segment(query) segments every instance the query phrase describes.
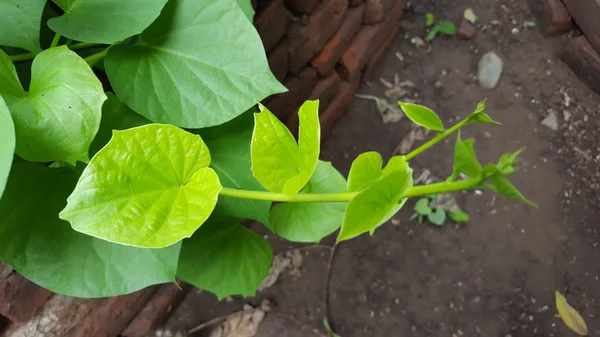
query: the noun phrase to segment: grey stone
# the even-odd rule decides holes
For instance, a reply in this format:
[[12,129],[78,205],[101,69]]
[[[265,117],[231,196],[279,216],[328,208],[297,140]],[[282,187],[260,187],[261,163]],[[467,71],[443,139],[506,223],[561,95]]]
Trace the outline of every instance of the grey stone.
[[502,74],[503,68],[503,62],[499,56],[493,52],[488,52],[482,56],[479,62],[478,69],[478,79],[480,86],[487,89],[491,89],[495,88]]
[[548,113],[547,117],[543,120],[542,120],[541,124],[551,129],[552,130],[557,130],[558,128],[558,121],[557,116],[554,110],[549,110]]

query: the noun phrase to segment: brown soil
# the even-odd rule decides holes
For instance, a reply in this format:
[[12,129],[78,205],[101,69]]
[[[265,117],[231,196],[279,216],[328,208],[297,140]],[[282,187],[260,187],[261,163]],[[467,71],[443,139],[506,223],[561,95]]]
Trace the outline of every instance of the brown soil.
[[[501,153],[528,146],[522,157],[521,170],[511,179],[526,196],[540,204],[537,210],[488,192],[459,194],[459,203],[472,217],[468,224],[439,227],[408,221],[412,204],[407,205],[394,221],[378,230],[373,237],[366,235],[342,244],[333,265],[330,293],[330,310],[334,328],[342,337],[365,336],[494,336],[574,336],[556,316],[553,302],[554,290],[562,291],[588,322],[591,335],[600,335],[599,309],[600,289],[599,207],[600,169],[600,123],[596,112],[600,99],[581,83],[556,56],[568,37],[544,40],[536,30],[523,27],[522,22],[533,19],[524,1],[455,0],[451,1],[422,0],[412,6],[406,16],[406,29],[398,36],[377,77],[361,88],[361,93],[383,97],[385,89],[378,76],[393,82],[394,74],[417,85],[410,97],[436,110],[447,124],[472,111],[479,100],[488,98],[488,113],[504,124],[500,126],[469,126],[463,133],[477,139],[475,147],[483,162],[495,161]],[[218,304],[211,294],[191,295],[168,325],[173,328],[186,329],[213,317],[239,309],[243,303],[259,303],[262,298],[271,299],[280,311],[312,326],[321,328],[323,283],[328,256],[328,250],[316,248],[306,251],[301,276],[283,275],[275,285],[252,299],[235,298]],[[409,130],[409,120],[384,124],[373,101],[357,98],[324,145],[322,159],[331,160],[345,175],[353,158],[365,151],[376,150],[389,158]],[[457,23],[468,6],[481,18],[475,39],[465,41],[452,37],[440,37],[424,48],[416,48],[410,41],[413,36],[425,36],[424,19],[426,11]],[[481,89],[474,77],[479,59],[487,51],[495,51],[505,61],[504,71],[499,86],[492,90]],[[430,169],[436,176],[445,177],[451,172],[453,144],[452,140],[425,153],[414,161],[413,166]],[[312,336],[293,323],[274,315],[263,321],[257,336]],[[559,130],[552,131],[539,123],[552,108],[559,116]],[[271,237],[277,252],[293,246]],[[571,117],[567,122],[563,118],[565,109]],[[499,25],[489,25],[491,20],[499,20]],[[395,56],[399,51],[404,61]]]

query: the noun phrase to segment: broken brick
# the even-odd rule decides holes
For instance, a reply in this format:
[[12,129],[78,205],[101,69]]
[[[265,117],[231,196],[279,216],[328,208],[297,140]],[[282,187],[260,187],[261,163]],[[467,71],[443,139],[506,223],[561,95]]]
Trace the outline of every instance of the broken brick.
[[321,133],[322,141],[327,137],[337,120],[343,115],[350,104],[354,100],[354,95],[358,90],[360,86],[360,79],[357,79],[350,83],[342,83],[342,85],[339,94],[334,98],[326,109],[321,113],[320,117]]
[[15,272],[10,272],[0,278],[0,314],[14,322],[18,323],[22,323],[31,319],[50,297],[52,293],[28,280],[21,275]]
[[579,36],[571,40],[566,47],[561,57],[562,59],[580,79],[588,85],[591,89],[600,94],[600,57],[585,36]]
[[318,78],[316,70],[312,67],[308,67],[299,74],[300,75],[288,77],[284,84],[289,91],[284,93],[278,94],[271,97],[263,104],[281,120],[285,122],[288,117],[291,113],[295,113],[302,104],[310,95],[316,83]]
[[286,41],[282,41],[279,45],[272,50],[267,56],[269,65],[273,74],[279,81],[283,83],[287,75],[288,71],[288,46]]
[[399,25],[394,28],[386,39],[373,55],[371,57],[364,71],[363,79],[372,78],[377,71],[384,58],[387,54],[390,48],[401,28],[401,26]]
[[473,38],[476,34],[476,29],[474,25],[470,22],[467,20],[463,18],[457,30],[456,36],[457,38],[467,40]]
[[531,10],[536,18],[538,28],[543,35],[547,37],[550,36],[559,35],[567,32],[573,29],[574,25],[571,17],[564,4],[559,0],[529,0],[529,5]]
[[596,51],[600,52],[600,19],[600,3],[596,1],[568,0],[562,0],[565,6],[572,17],[586,37],[586,38],[589,43]]
[[383,21],[386,15],[393,7],[396,4],[397,0],[365,0],[365,13],[363,19],[364,24],[372,25]]
[[294,14],[301,15],[306,15],[310,14],[314,11],[316,7],[320,0],[286,0],[286,5]]
[[268,4],[266,8],[255,17],[254,25],[258,32],[263,43],[264,47],[267,52],[276,46],[277,43],[285,34],[288,21],[288,15],[282,0],[273,0]]

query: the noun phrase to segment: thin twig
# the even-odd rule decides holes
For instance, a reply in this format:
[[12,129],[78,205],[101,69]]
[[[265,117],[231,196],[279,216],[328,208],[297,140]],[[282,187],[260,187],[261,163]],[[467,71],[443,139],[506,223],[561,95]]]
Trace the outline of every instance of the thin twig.
[[330,254],[327,266],[323,292],[323,315],[331,327],[332,323],[329,317],[329,287],[331,275],[332,267],[336,252],[339,244],[336,243],[332,248]]
[[314,334],[320,337],[329,337],[329,336],[321,331],[313,327],[302,322],[291,316],[281,312],[272,310],[268,313],[270,314],[278,316],[284,318],[300,327],[301,329],[312,332]]
[[252,309],[239,311],[234,313],[218,317],[201,324],[189,330],[188,333],[190,335],[205,328],[221,322],[222,321],[235,317],[243,315],[250,313],[253,313],[257,311],[262,310],[261,307],[257,307]]

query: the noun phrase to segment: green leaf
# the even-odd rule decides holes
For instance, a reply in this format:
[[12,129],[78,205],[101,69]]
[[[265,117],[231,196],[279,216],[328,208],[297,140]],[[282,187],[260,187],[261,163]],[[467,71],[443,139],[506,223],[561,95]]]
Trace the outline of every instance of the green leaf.
[[463,16],[465,20],[466,20],[473,24],[477,21],[478,18],[477,17],[473,10],[470,8],[466,8],[468,9],[465,9]]
[[220,299],[230,295],[240,295],[245,296],[254,295],[262,280],[268,276],[273,257],[272,249],[268,241],[256,233],[239,224],[239,220],[214,214],[189,240],[184,241],[178,267],[177,276],[199,288],[212,292]]
[[435,18],[433,13],[428,12],[427,14],[426,12],[426,25],[427,27],[432,26],[435,22]]
[[100,125],[102,104],[106,99],[101,83],[86,62],[74,52],[64,46],[44,50],[35,57],[32,67],[32,78],[29,92],[24,91],[19,82],[14,66],[7,55],[0,49],[0,95],[3,96],[11,112],[15,126],[16,136],[16,153],[25,160],[41,162],[62,161],[73,164],[77,161],[88,162],[88,149]]
[[436,26],[433,26],[427,35],[426,38],[427,41],[431,41],[434,40],[437,35],[439,31],[439,25],[434,25]]
[[429,206],[430,200],[427,198],[420,198],[415,205],[414,209],[417,214],[420,215],[429,215],[432,211],[431,207]]
[[416,124],[420,126],[424,127],[430,130],[439,131],[444,131],[444,126],[442,122],[436,113],[430,109],[424,106],[416,104],[408,103],[404,103],[400,101],[398,103],[408,118]]
[[140,126],[151,123],[148,119],[136,113],[121,102],[118,99],[113,93],[107,92],[106,94],[108,98],[102,107],[102,117],[99,129],[90,147],[90,156],[92,156],[108,143],[111,139],[113,130],[123,130],[134,127]]
[[485,112],[486,102],[487,101],[483,100],[478,103],[476,110],[472,113],[473,117],[472,118],[467,124],[479,123],[484,124],[492,124],[501,125],[501,123],[494,120],[488,115]]
[[2,20],[0,20],[0,45],[22,48],[35,53],[40,52],[40,30],[42,13],[47,0],[0,0],[0,13],[2,13]]
[[[337,230],[342,224],[347,203],[333,202],[328,203],[284,203],[274,206],[271,211],[271,220],[276,233],[287,240],[297,242],[319,242],[321,239]],[[319,161],[315,171],[309,182],[311,189],[311,193],[341,193],[346,192],[346,182],[343,176],[328,162]]]
[[493,184],[493,190],[497,193],[504,195],[534,207],[538,207],[537,204],[527,199],[524,195],[519,192],[515,186],[511,184],[509,180],[504,177],[500,172],[498,172],[490,177]]
[[438,28],[439,33],[447,35],[456,35],[456,28],[454,24],[452,22],[448,21],[440,21],[437,26]]
[[328,334],[328,336],[333,337],[341,337],[341,336],[334,332],[329,323],[327,319],[328,318],[324,318],[322,323]]
[[250,22],[253,22],[254,15],[255,13],[254,9],[250,0],[237,0],[239,6],[242,10]]
[[15,143],[15,134],[13,122],[9,110],[1,96],[0,98],[0,197],[2,197],[12,164],[14,155]]
[[158,248],[168,246],[193,234],[209,216],[215,207],[221,186],[217,174],[209,167],[210,157],[208,149],[201,138],[171,125],[151,124],[123,131],[115,131],[109,144],[99,151],[85,169],[74,191],[68,199],[68,205],[60,214],[61,218],[70,222],[74,230],[120,244],[150,248]]
[[438,208],[434,210],[434,211],[427,215],[429,221],[434,224],[438,226],[443,226],[446,219],[446,213],[443,209],[439,208]]
[[158,17],[168,0],[88,0],[84,1],[78,0],[53,0],[65,13],[60,16],[48,20],[48,26],[54,31],[61,35],[74,40],[93,43],[111,44],[141,33],[146,28]]
[[351,200],[347,207],[342,227],[339,235],[337,239],[338,242],[350,239],[378,227],[390,218],[404,205],[406,198],[402,198],[403,192],[413,184],[411,168],[406,170],[393,172],[388,175],[383,177],[361,192]]
[[497,170],[503,175],[508,175],[513,173],[516,171],[517,157],[526,149],[524,147],[512,153],[506,153],[501,156],[496,166]]
[[353,162],[350,169],[348,177],[348,192],[357,192],[365,189],[381,177],[382,173],[383,160],[380,154],[376,152],[366,152],[359,155]]
[[468,214],[462,211],[451,211],[453,212],[449,212],[448,215],[452,220],[458,223],[468,222],[470,218]]
[[252,170],[254,177],[267,189],[274,192],[281,192],[291,195],[296,194],[306,185],[313,173],[317,164],[320,150],[320,129],[318,115],[318,101],[306,101],[299,109],[299,136],[297,144],[291,133],[283,123],[265,107],[260,105],[261,113],[254,113],[255,123],[251,146]]
[[22,275],[43,287],[61,294],[79,297],[106,297],[130,293],[154,284],[170,282],[174,282],[180,247],[180,243],[161,249],[143,249],[115,244],[76,232],[70,228],[69,224],[57,218],[59,211],[65,206],[67,197],[74,187],[79,176],[73,168],[63,168],[53,169],[38,164],[25,162],[14,165],[4,196],[0,202],[0,257],[4,263],[12,266]]
[[167,123],[189,128],[200,128],[222,124],[236,117],[266,97],[286,90],[275,78],[271,72],[258,34],[235,0],[204,1],[190,0],[170,0],[156,21],[144,31],[134,45],[116,45],[109,50],[104,63],[113,88],[120,100],[137,112],[155,122]]
[[[254,178],[251,169],[250,147],[253,129],[253,117],[251,113],[246,113],[231,121],[219,126],[203,129],[198,132],[209,148],[211,155],[211,166],[219,176],[222,185],[226,187],[251,190],[265,190],[259,182]],[[242,219],[251,219],[262,223],[272,229],[269,217],[271,202],[267,201],[220,196],[218,201],[217,208],[222,210],[230,216]]]
[[478,177],[481,172],[481,166],[477,158],[473,149],[474,139],[468,139],[463,141],[459,130],[455,146],[454,157],[454,171],[464,173],[468,177],[473,178]]

